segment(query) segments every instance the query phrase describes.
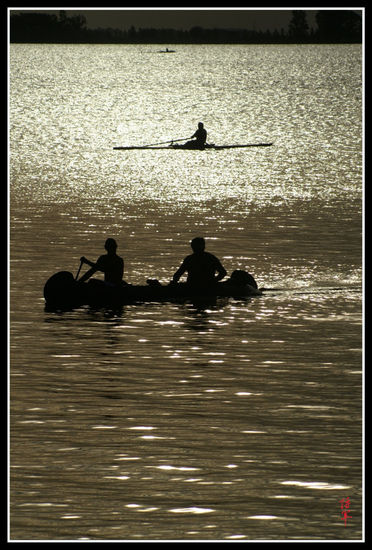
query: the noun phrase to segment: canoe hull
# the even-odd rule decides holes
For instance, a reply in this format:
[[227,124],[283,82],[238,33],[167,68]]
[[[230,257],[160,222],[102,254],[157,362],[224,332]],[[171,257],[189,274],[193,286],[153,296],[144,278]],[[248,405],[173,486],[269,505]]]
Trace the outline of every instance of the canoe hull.
[[63,271],[55,274],[47,281],[44,287],[44,296],[47,306],[67,309],[84,305],[99,306],[118,306],[146,302],[182,301],[191,300],[208,300],[220,297],[242,297],[259,296],[263,293],[251,284],[233,284],[229,281],[217,283],[206,289],[192,289],[185,283],[180,283],[169,285],[162,285],[156,281],[151,281],[146,285],[110,285],[94,278],[85,283],[76,282],[70,272]]

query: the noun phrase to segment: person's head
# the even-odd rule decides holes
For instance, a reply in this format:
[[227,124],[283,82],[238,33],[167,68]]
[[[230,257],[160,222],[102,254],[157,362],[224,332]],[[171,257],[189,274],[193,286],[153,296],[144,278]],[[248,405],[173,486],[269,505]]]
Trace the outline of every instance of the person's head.
[[197,238],[192,239],[191,243],[191,247],[194,252],[200,252],[204,251],[205,247],[205,242],[204,238],[200,237],[195,237]]
[[201,122],[198,123],[198,128],[201,129],[203,128],[203,123]]
[[116,252],[117,247],[117,243],[116,242],[113,238],[108,238],[105,243],[105,246],[104,246],[107,252],[111,252],[112,253]]

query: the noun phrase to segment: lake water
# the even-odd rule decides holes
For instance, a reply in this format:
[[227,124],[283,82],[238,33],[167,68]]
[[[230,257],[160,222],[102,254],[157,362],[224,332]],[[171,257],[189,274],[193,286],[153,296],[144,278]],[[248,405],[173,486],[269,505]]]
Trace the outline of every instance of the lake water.
[[[363,536],[363,268],[362,47],[358,45],[249,46],[177,45],[175,54],[159,54],[157,45],[10,45],[10,261],[10,337],[9,370],[10,399],[9,508],[9,540],[96,541],[243,541],[361,540]],[[125,260],[125,280],[143,285],[148,277],[167,282],[190,250],[189,243],[194,236],[205,236],[208,250],[219,257],[229,274],[236,268],[247,269],[266,290],[263,296],[244,300],[224,299],[202,309],[191,304],[153,303],[125,306],[119,310],[81,308],[65,312],[46,312],[42,288],[51,274],[64,269],[76,275],[82,254],[94,261],[102,252],[106,237],[114,237]],[[209,151],[144,150],[116,151],[113,146],[148,144],[189,137],[203,120],[210,142],[218,144],[273,142],[271,147]]]

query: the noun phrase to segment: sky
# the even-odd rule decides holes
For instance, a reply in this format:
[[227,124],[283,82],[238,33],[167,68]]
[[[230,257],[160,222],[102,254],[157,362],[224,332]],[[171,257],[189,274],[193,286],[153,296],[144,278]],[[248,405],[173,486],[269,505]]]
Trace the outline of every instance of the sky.
[[[124,30],[133,26],[137,28],[170,28],[187,30],[194,26],[200,26],[206,28],[245,28],[251,30],[275,30],[286,29],[291,18],[293,9],[304,9],[302,8],[286,8],[278,9],[264,8],[260,10],[240,7],[234,8],[199,8],[201,9],[183,7],[177,8],[170,7],[162,8],[124,8],[120,9],[116,8],[109,9],[105,8],[79,9],[73,10],[62,7],[56,7],[52,10],[64,9],[68,16],[79,13],[85,16],[88,28],[115,28]],[[308,15],[307,19],[310,27],[315,25],[315,15],[319,8],[306,10]],[[40,8],[15,8],[14,11],[40,11]],[[46,9],[50,14],[51,9]]]

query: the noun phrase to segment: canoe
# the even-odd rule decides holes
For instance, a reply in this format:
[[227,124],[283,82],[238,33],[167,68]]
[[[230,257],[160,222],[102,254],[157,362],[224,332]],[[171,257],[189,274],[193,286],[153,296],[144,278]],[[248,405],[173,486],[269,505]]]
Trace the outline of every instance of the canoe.
[[206,144],[204,148],[199,148],[194,146],[190,146],[177,144],[173,144],[166,146],[118,146],[112,148],[115,150],[140,150],[144,149],[161,150],[168,150],[172,149],[181,150],[217,150],[237,148],[262,147],[270,146],[274,143],[261,143],[239,144],[224,145]]
[[[158,280],[148,280],[146,285],[133,285],[124,283],[120,285],[113,285],[94,278],[82,283],[75,281],[71,272],[62,271],[50,276],[44,287],[44,296],[46,304],[49,308],[62,308],[67,309],[85,305],[96,306],[119,306],[145,302],[184,301],[196,299],[201,300],[208,300],[220,297],[228,297],[239,298],[262,295],[253,277],[248,272],[244,281],[240,278],[232,276],[229,280],[217,283],[205,289],[198,289],[192,288],[186,283],[177,283],[163,286]],[[239,273],[246,273],[237,269]],[[251,284],[247,283],[248,279]]]

